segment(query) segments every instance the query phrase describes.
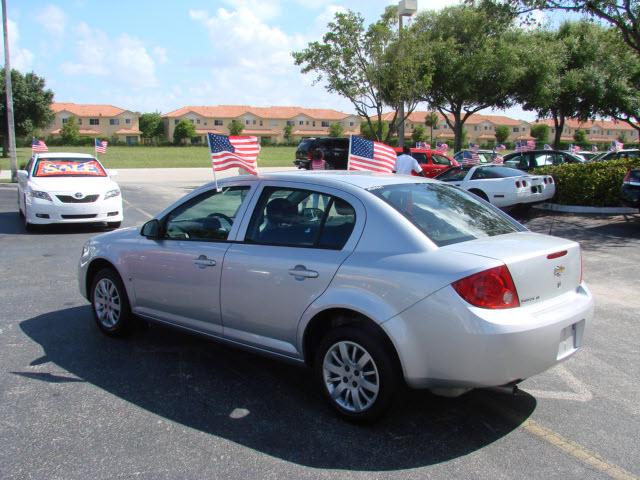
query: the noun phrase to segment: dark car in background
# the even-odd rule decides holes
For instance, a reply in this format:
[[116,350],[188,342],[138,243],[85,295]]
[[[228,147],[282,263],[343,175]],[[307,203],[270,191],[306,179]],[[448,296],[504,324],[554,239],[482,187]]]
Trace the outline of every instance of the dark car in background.
[[622,150],[605,152],[593,158],[592,161],[602,161],[617,160],[636,159],[640,158],[640,149],[624,149]]
[[567,163],[582,164],[586,162],[583,158],[570,152],[555,150],[534,150],[525,152],[514,152],[504,156],[504,165],[513,168],[525,171],[529,171],[538,167],[553,165],[559,165]]
[[336,170],[346,170],[347,166],[349,143],[349,138],[337,138],[331,137],[329,138],[308,138],[301,140],[296,150],[294,164],[300,169],[310,169],[312,156],[313,152],[318,149],[322,151],[327,165],[327,169]]
[[621,195],[622,203],[626,206],[633,208],[640,208],[640,169],[632,169],[627,172],[623,180]]

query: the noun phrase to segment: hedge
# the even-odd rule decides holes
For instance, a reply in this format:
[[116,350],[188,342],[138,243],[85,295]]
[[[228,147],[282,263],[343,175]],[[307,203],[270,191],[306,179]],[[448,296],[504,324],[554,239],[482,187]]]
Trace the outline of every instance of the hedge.
[[603,207],[611,207],[620,206],[620,196],[622,181],[627,172],[631,168],[640,168],[640,158],[631,160],[621,160],[598,162],[582,164],[566,164],[555,166],[548,166],[535,169],[532,173],[537,174],[551,175],[555,180],[556,186],[556,192],[553,202],[558,204]]

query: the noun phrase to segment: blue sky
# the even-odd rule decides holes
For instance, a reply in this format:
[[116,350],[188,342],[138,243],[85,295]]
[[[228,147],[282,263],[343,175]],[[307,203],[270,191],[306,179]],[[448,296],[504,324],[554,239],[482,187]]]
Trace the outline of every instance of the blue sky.
[[[159,110],[164,113],[188,105],[247,104],[258,106],[287,105],[335,109],[353,113],[352,105],[340,96],[327,93],[321,85],[312,85],[311,75],[302,75],[293,62],[289,52],[302,49],[310,41],[319,40],[336,11],[347,9],[359,11],[370,23],[378,18],[386,6],[397,2],[382,0],[221,0],[217,1],[189,0],[174,1],[122,0],[103,1],[93,0],[23,1],[7,0],[12,66],[23,72],[32,71],[45,78],[48,86],[55,92],[55,101],[64,102],[111,104],[139,112]],[[419,8],[438,8],[458,2],[450,0],[418,0]],[[535,115],[516,108],[505,113],[518,118],[533,119]]]

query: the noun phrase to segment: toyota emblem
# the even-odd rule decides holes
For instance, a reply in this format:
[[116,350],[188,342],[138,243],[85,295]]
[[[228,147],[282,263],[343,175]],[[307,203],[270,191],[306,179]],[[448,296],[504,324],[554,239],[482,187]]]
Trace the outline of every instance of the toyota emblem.
[[78,192],[74,194],[74,196],[76,199],[80,199],[83,198],[83,194],[80,192]]

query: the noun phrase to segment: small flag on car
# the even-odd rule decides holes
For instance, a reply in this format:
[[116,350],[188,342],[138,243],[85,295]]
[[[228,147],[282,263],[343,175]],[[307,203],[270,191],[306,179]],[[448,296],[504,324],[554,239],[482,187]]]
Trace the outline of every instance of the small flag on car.
[[213,171],[220,171],[232,168],[240,168],[246,170],[249,174],[257,175],[257,157],[260,151],[260,147],[257,136],[230,136],[208,133],[208,141],[210,149]]
[[48,152],[48,148],[46,144],[43,140],[35,139],[37,138],[33,137],[32,144],[32,153],[47,152]]
[[348,170],[369,171],[388,173],[392,173],[395,168],[395,164],[397,156],[393,148],[380,142],[373,141],[357,136],[350,136],[350,143],[348,159]]

